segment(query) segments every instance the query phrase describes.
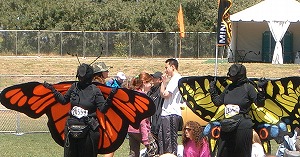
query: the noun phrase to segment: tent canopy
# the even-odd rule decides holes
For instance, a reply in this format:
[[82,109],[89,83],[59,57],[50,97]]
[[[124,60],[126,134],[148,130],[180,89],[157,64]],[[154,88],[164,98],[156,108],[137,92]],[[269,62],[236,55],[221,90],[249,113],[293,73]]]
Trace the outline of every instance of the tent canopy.
[[300,21],[300,3],[295,0],[265,0],[253,6],[246,9],[235,14],[231,15],[230,19],[232,22],[237,21],[252,21],[256,22],[271,21],[283,21],[296,22]]
[[[233,30],[232,38],[231,47],[234,53],[241,50],[247,52],[262,52],[262,45],[260,44],[250,48],[252,50],[245,50],[246,44],[254,42],[262,43],[261,34],[266,31],[270,30],[274,39],[276,43],[273,55],[272,64],[283,64],[283,58],[282,47],[280,42],[284,36],[290,25],[290,23],[300,23],[300,3],[295,0],[265,0],[255,5],[235,14],[231,15],[230,19],[233,23],[232,32]],[[292,31],[296,32],[300,31],[299,29]],[[255,60],[259,61],[257,55]],[[264,27],[261,23],[266,23]],[[257,37],[260,36],[260,38]]]

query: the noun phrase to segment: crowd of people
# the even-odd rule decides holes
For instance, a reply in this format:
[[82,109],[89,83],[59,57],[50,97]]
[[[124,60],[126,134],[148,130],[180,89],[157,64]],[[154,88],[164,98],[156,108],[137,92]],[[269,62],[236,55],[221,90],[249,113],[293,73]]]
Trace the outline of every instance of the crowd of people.
[[[178,87],[178,82],[181,76],[178,70],[179,64],[176,59],[170,58],[165,61],[165,71],[152,73],[142,72],[130,79],[122,72],[118,72],[115,78],[108,79],[110,67],[103,62],[99,62],[95,63],[91,66],[86,64],[81,64],[78,68],[76,76],[79,81],[73,84],[66,94],[62,94],[55,90],[51,84],[44,83],[44,86],[50,89],[54,94],[57,101],[63,104],[70,102],[72,107],[71,113],[67,121],[65,132],[66,136],[64,150],[65,157],[78,157],[82,156],[89,157],[97,157],[97,148],[96,144],[99,137],[98,129],[99,125],[95,117],[95,113],[97,108],[104,113],[108,110],[102,108],[103,104],[107,103],[101,92],[92,82],[95,81],[113,88],[128,88],[147,95],[152,99],[156,106],[156,111],[154,115],[141,121],[140,126],[137,130],[130,125],[128,129],[129,148],[128,153],[130,157],[140,157],[140,144],[143,144],[146,149],[145,156],[149,157],[162,156],[176,156],[181,153],[185,157],[210,157],[211,154],[207,137],[203,136],[203,127],[197,121],[189,121],[183,124],[180,106],[182,99]],[[211,81],[209,91],[214,105],[219,106],[225,103],[225,111],[224,130],[221,130],[221,142],[217,154],[218,157],[261,157],[265,156],[258,135],[252,128],[253,124],[249,115],[251,104],[254,103],[258,106],[263,106],[265,98],[264,88],[267,82],[262,78],[258,84],[258,91],[248,81],[246,73],[246,67],[241,64],[233,64],[229,69],[227,74],[232,83],[226,87],[222,93],[218,94],[216,87],[216,81]],[[68,126],[71,124],[85,123],[84,116],[89,116],[94,120],[93,125],[93,131],[86,135],[87,137],[83,140],[73,139],[69,134]],[[178,131],[182,131],[182,139],[183,151],[178,153]],[[228,131],[225,128],[227,119],[235,122],[230,124],[232,129]],[[103,155],[106,157],[113,157],[114,152]]]

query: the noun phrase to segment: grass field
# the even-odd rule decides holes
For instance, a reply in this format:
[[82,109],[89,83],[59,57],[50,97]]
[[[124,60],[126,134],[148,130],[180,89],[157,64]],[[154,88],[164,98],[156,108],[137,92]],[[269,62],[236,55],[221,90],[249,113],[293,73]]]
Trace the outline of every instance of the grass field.
[[[1,157],[62,157],[63,155],[63,147],[62,147],[55,143],[50,134],[51,133],[35,133],[33,134],[16,135],[12,134],[0,134],[0,151]],[[115,153],[115,157],[128,156],[129,152],[129,148],[128,139],[125,139],[124,143],[121,146]],[[272,147],[272,155],[275,155],[277,147],[277,145],[273,140],[271,141]],[[178,139],[178,143],[181,144],[181,135]],[[99,157],[103,156],[99,154],[98,157]],[[143,148],[142,144],[140,148]]]
[[[23,57],[5,56],[0,56],[0,91],[7,86],[9,86],[20,83],[32,81],[38,81],[40,82],[47,81],[51,83],[56,83],[62,81],[75,80],[76,69],[79,64],[75,57],[45,57],[27,56]],[[117,72],[122,71],[126,74],[129,79],[141,72],[145,72],[152,73],[156,71],[164,71],[164,61],[168,58],[134,58],[130,59],[126,58],[101,58],[97,61],[103,61],[109,66],[114,66],[110,70],[109,74],[111,78],[117,74]],[[214,59],[179,59],[179,72],[184,76],[198,76],[215,75],[215,68],[218,76],[225,76],[229,67],[233,63],[229,63],[225,60],[219,60],[216,69],[215,66]],[[284,64],[280,65],[267,63],[243,63],[247,68],[247,73],[248,77],[255,77],[278,78],[290,76],[300,76],[300,69],[299,64]],[[96,57],[91,57],[89,58],[79,58],[81,63],[91,63]]]
[[[1,138],[0,147],[0,151],[1,157],[62,157],[63,155],[63,147],[62,147],[55,143],[50,134],[48,133],[36,133],[32,134],[17,135],[9,134],[0,134],[0,140]],[[129,148],[128,139],[126,139],[121,147],[115,152],[115,156],[118,157],[123,156],[127,156],[129,153]],[[99,157],[102,155],[98,155]]]
[[[0,56],[0,64],[2,68],[0,70],[0,91],[6,87],[19,83],[34,81],[44,82],[45,80],[51,83],[56,83],[62,81],[75,80],[75,75],[78,62],[75,57],[32,57],[28,56],[24,57]],[[50,157],[62,156],[63,151],[62,147],[58,146],[51,137],[49,133],[42,133],[38,134],[25,134],[21,136],[18,136],[10,134],[0,134],[0,154],[4,157],[13,157],[17,156],[24,157]],[[149,58],[136,58],[132,59],[122,58],[101,58],[97,61],[104,61],[109,66],[114,66],[110,70],[110,76],[113,77],[118,71],[122,71],[130,78],[138,74],[143,71],[150,73],[157,71],[164,71],[164,61],[168,58],[161,58],[157,59]],[[274,65],[269,63],[243,63],[247,68],[248,77],[255,77],[278,78],[290,76],[300,76],[299,65],[293,64]],[[215,66],[214,59],[179,59],[179,72],[184,76],[194,76],[215,75]],[[217,76],[225,76],[229,67],[233,63],[227,63],[226,60],[221,60],[217,65]],[[123,156],[128,154],[128,140],[126,139],[121,147],[116,152],[116,157]],[[83,63],[90,63],[96,58],[78,58]],[[273,141],[272,154],[277,150],[277,146]]]
[[[74,57],[24,57],[0,56],[0,63],[1,67],[0,72],[1,75],[71,75],[75,76],[76,71],[78,64],[78,60]],[[143,71],[151,73],[155,71],[164,71],[164,61],[168,58],[135,58],[131,59],[123,58],[101,58],[97,61],[103,61],[109,66],[114,66],[110,70],[110,76],[116,75],[117,71],[123,71],[126,75],[130,76],[134,76]],[[275,78],[287,76],[300,76],[300,69],[299,64],[282,64],[282,65],[266,63],[243,63],[247,68],[247,73],[249,77],[262,77]],[[215,70],[215,66],[214,59],[179,59],[179,72],[184,76],[191,76],[214,75]],[[219,76],[225,76],[229,67],[233,63],[228,63],[225,59],[223,60],[219,60],[217,70],[218,68],[217,75]],[[96,58],[79,58],[81,63],[90,63]]]

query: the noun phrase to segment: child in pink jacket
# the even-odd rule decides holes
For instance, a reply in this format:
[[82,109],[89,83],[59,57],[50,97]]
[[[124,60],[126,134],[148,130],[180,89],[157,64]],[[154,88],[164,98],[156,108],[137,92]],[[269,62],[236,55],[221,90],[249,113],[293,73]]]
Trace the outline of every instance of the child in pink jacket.
[[[139,157],[140,155],[140,143],[141,143],[147,148],[146,152],[148,156],[148,157],[152,157],[156,155],[157,153],[157,145],[150,131],[151,130],[151,126],[149,118],[146,118],[141,121],[139,129],[136,129],[131,126],[130,125],[128,129],[129,143],[130,148],[129,157]],[[132,79],[132,85],[133,89],[142,93],[146,93],[151,90],[150,89],[152,85],[152,76],[149,74],[144,72]]]

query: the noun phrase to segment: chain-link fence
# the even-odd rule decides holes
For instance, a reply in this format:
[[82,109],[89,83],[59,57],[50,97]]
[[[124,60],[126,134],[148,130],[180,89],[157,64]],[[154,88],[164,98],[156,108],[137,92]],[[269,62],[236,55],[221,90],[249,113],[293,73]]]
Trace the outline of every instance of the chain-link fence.
[[180,40],[178,33],[172,32],[114,32],[92,31],[43,31],[31,30],[33,31],[25,30],[0,30],[0,54],[5,55],[54,55],[79,54],[77,55],[85,57],[94,56],[98,56],[101,52],[103,56],[112,57],[110,56],[123,57],[173,57],[177,58],[179,56],[185,58],[203,58],[214,57],[215,50],[216,46],[215,47],[216,34],[207,32],[186,32],[186,37]]

